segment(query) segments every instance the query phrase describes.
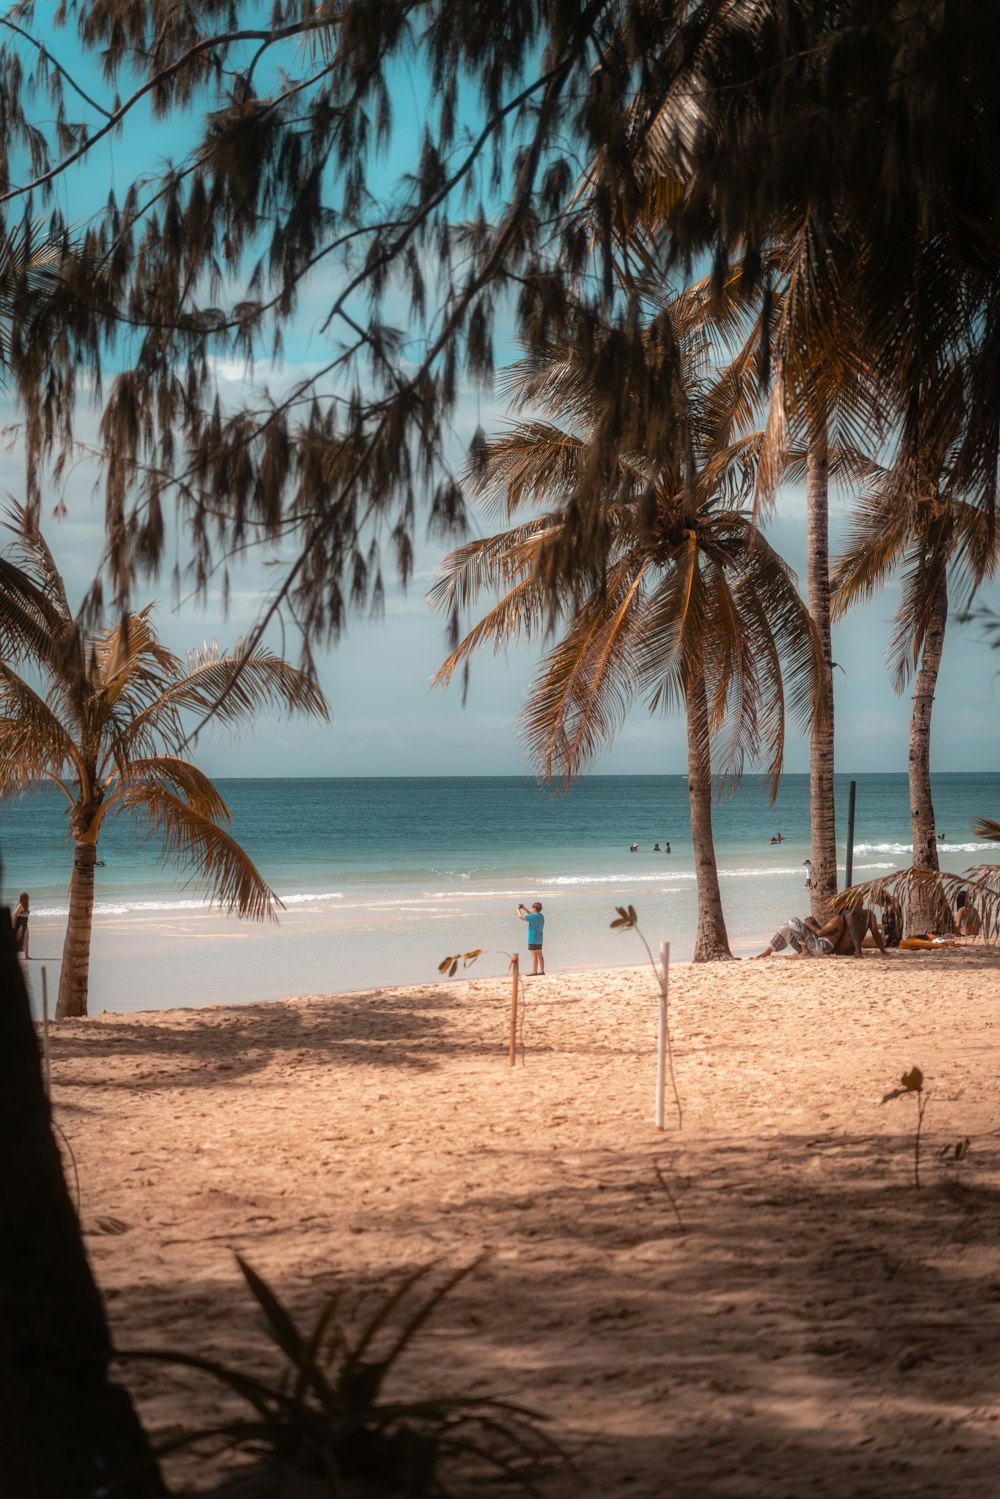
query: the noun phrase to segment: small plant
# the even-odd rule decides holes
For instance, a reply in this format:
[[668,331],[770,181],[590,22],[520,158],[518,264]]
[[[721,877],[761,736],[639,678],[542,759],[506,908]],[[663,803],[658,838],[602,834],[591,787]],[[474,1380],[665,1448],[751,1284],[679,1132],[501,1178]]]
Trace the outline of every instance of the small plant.
[[922,1126],[929,1095],[923,1088],[924,1078],[921,1068],[914,1066],[901,1077],[901,1086],[886,1093],[882,1099],[882,1104],[903,1096],[915,1095],[917,1102],[917,1119],[914,1143],[914,1182],[917,1189],[921,1186],[919,1169],[920,1163],[920,1147]]
[[[182,1434],[161,1445],[158,1455],[210,1441],[221,1442],[223,1450],[241,1450],[254,1458],[262,1495],[284,1492],[284,1483],[306,1474],[314,1481],[309,1493],[341,1499],[358,1483],[388,1498],[449,1499],[452,1493],[442,1470],[455,1461],[478,1469],[480,1482],[498,1480],[535,1493],[531,1479],[544,1461],[564,1457],[559,1447],[541,1430],[542,1416],[518,1405],[493,1398],[438,1395],[408,1401],[384,1400],[382,1390],[406,1349],[447,1294],[480,1264],[479,1260],[451,1274],[399,1323],[401,1306],[433,1270],[432,1264],[415,1271],[381,1302],[359,1333],[352,1336],[336,1321],[339,1293],[326,1300],[309,1333],[303,1333],[271,1287],[238,1256],[240,1270],[263,1315],[266,1332],[283,1357],[285,1367],[273,1378],[261,1379],[203,1356],[176,1351],[138,1350],[116,1354],[119,1359],[159,1361],[198,1370],[225,1384],[250,1407],[249,1415]],[[118,1475],[119,1490],[135,1475]]]
[[457,972],[460,960],[466,969],[482,954],[483,949],[475,949],[468,952],[445,957],[438,965],[438,971],[453,978]]
[[634,906],[616,907],[617,917],[610,924],[610,929],[634,930],[644,946],[661,994],[664,1008],[664,1026],[668,1072],[676,1106],[679,1130],[683,1127],[682,1107],[675,1076],[672,1052],[672,1041],[670,1032],[668,991],[663,976],[657,966],[648,942],[638,924],[637,912]]

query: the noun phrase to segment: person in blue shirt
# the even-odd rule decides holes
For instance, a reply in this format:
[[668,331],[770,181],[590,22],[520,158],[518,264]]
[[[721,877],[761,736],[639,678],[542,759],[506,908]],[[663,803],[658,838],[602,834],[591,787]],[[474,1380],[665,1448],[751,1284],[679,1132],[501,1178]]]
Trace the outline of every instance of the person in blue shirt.
[[542,903],[535,901],[530,911],[522,902],[517,905],[517,915],[528,924],[528,947],[532,957],[532,975],[544,975],[545,971],[542,947],[543,939],[544,917],[542,913]]

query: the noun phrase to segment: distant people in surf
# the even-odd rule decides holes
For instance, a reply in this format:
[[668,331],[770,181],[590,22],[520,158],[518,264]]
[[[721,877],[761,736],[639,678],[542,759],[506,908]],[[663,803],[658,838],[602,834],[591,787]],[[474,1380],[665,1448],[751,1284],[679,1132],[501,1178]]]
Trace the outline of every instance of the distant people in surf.
[[770,845],[773,846],[786,841],[783,835],[779,832],[772,836],[770,840]]

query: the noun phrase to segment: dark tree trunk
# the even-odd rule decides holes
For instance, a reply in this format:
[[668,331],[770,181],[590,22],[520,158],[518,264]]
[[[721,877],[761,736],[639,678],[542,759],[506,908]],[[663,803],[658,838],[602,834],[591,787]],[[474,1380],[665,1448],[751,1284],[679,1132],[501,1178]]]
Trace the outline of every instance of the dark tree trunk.
[[97,852],[96,843],[77,838],[74,847],[74,860],[70,891],[69,915],[63,951],[56,1016],[59,1020],[86,1016],[88,1008],[89,968],[94,902],[94,887]]
[[688,785],[697,888],[697,924],[693,961],[700,962],[731,958],[722,904],[714,846],[712,823],[712,789],[709,720],[704,679],[700,677],[688,685],[686,706],[688,738]]
[[111,1341],[101,1299],[87,1261],[76,1214],[68,1196],[54,1139],[26,991],[14,948],[10,911],[1,909],[0,920],[0,1201],[4,1208],[0,1240],[0,1492],[14,1499],[93,1499],[114,1475],[140,1464],[140,1473],[114,1493],[122,1499],[157,1499],[167,1493],[127,1393],[107,1378]]
[[[910,725],[908,768],[911,811],[912,866],[937,871],[940,867],[931,787],[930,744],[933,702],[941,661],[948,614],[947,570],[942,566],[932,603],[931,615],[922,645],[920,665],[914,684]],[[905,925],[908,934],[942,927],[938,900],[925,901],[915,893],[908,900]]]
[[830,900],[838,892],[834,784],[834,713],[829,563],[828,441],[825,419],[812,423],[807,440],[806,496],[807,500],[807,602],[809,612],[820,638],[823,658],[819,709],[812,727],[810,742],[810,791],[812,879],[811,915],[824,922],[830,914]]

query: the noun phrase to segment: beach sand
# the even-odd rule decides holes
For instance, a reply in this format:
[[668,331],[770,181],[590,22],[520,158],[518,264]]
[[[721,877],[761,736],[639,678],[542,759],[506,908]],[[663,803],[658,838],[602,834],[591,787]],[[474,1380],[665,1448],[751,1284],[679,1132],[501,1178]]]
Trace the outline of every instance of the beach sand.
[[[657,1000],[650,970],[637,968],[528,979],[519,1065],[507,1067],[508,981],[468,980],[238,1007],[100,1016],[53,1032],[55,1110],[78,1161],[85,1237],[120,1347],[183,1347],[263,1372],[271,1355],[233,1257],[239,1252],[306,1318],[335,1287],[363,1311],[412,1268],[437,1259],[443,1272],[487,1258],[447,1299],[407,1355],[396,1392],[497,1393],[543,1411],[598,1493],[660,1499],[996,1495],[1000,1421],[1000,957],[978,944],[936,954],[675,967],[670,988],[682,1130],[668,1098],[666,1131],[653,1128]],[[126,1375],[149,1430],[158,1438],[236,1408],[197,1375],[129,1366]],[[924,1070],[928,1092],[921,1192],[912,1187],[914,1098],[880,1101],[914,1062]],[[170,1469],[173,1480],[207,1488],[219,1470],[189,1461]],[[580,1479],[567,1471],[545,1480],[554,1499],[580,1494]],[[938,1151],[970,1136],[968,1160],[949,1165]]]

